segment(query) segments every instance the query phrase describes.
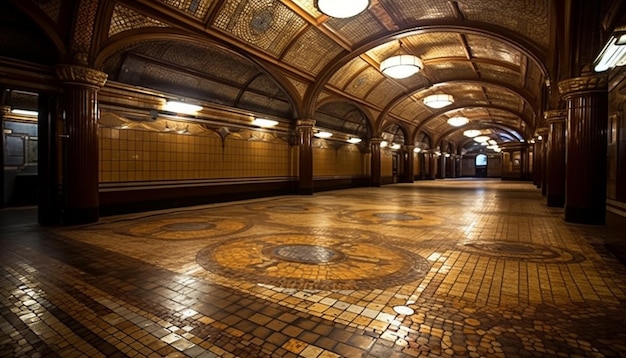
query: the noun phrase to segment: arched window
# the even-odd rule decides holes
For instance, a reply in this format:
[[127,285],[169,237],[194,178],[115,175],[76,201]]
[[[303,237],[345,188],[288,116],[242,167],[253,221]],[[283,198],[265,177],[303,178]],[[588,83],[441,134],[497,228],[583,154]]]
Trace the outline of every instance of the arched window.
[[487,166],[487,156],[484,154],[478,154],[475,159],[475,163],[476,167],[482,167]]

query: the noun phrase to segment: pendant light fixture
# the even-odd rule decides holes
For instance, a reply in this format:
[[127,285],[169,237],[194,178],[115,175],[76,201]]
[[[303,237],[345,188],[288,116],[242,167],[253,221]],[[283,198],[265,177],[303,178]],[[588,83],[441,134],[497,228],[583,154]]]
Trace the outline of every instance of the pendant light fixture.
[[465,125],[465,124],[469,123],[469,119],[465,117],[459,116],[455,116],[448,119],[447,122],[449,125],[457,127]]
[[472,138],[480,135],[481,133],[481,131],[474,129],[470,129],[472,130],[467,130],[463,132],[463,135],[467,137]]
[[437,109],[445,107],[453,103],[454,101],[453,96],[448,94],[436,94],[425,97],[422,102],[427,106],[431,108],[435,108]]
[[402,79],[413,75],[420,71],[423,67],[423,62],[419,57],[406,53],[403,49],[401,40],[399,42],[400,46],[399,53],[388,58],[382,61],[380,65],[380,71],[387,76],[397,79]]
[[316,3],[318,9],[323,13],[331,17],[338,18],[347,18],[355,16],[366,10],[370,4],[370,0],[317,0]]

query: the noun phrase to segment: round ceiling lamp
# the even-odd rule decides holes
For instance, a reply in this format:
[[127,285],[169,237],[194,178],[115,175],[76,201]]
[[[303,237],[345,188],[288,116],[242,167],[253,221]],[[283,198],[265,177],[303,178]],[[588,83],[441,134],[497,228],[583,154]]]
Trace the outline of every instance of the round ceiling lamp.
[[344,0],[340,1],[334,0],[317,0],[317,8],[323,13],[331,17],[338,18],[348,18],[359,14],[364,11],[368,8],[370,4],[370,0]]
[[456,116],[448,119],[447,122],[449,125],[457,127],[465,125],[468,123],[469,123],[469,119],[465,117],[460,116]]
[[463,135],[467,137],[472,138],[480,135],[482,133],[478,130],[473,129],[471,130],[467,130],[463,132]]
[[431,108],[435,108],[437,109],[442,108],[451,104],[454,102],[453,96],[448,94],[436,94],[425,97],[422,102],[429,107]]
[[474,140],[475,141],[479,143],[485,143],[486,145],[488,144],[487,141],[491,138],[487,136],[478,136],[473,138]]
[[400,49],[399,53],[388,58],[382,61],[380,65],[380,71],[387,76],[397,79],[402,79],[413,75],[420,71],[423,67],[423,62],[419,57],[405,53],[403,53],[402,42],[400,42]]

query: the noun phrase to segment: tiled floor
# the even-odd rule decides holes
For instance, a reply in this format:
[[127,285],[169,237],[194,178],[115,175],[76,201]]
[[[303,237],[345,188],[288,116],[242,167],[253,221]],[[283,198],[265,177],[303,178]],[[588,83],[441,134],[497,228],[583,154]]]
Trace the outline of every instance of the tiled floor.
[[105,218],[95,225],[49,230],[7,219],[16,212],[0,212],[1,274],[0,356],[170,357],[465,357],[626,357],[626,270],[602,245],[610,238],[603,228],[564,223],[562,209],[547,208],[538,190],[528,183],[468,180],[435,181],[319,193],[312,196],[290,196]]

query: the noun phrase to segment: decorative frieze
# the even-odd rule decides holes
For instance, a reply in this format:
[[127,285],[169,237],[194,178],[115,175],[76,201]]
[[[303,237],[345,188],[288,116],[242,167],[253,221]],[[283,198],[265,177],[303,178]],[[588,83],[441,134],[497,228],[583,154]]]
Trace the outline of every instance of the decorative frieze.
[[56,68],[57,75],[60,80],[66,83],[74,83],[94,86],[100,88],[105,85],[108,75],[105,73],[97,70],[82,66],[74,65],[61,65]]
[[562,97],[566,98],[581,92],[592,92],[607,91],[608,80],[606,75],[586,75],[584,76],[571,78],[558,83],[559,91]]

